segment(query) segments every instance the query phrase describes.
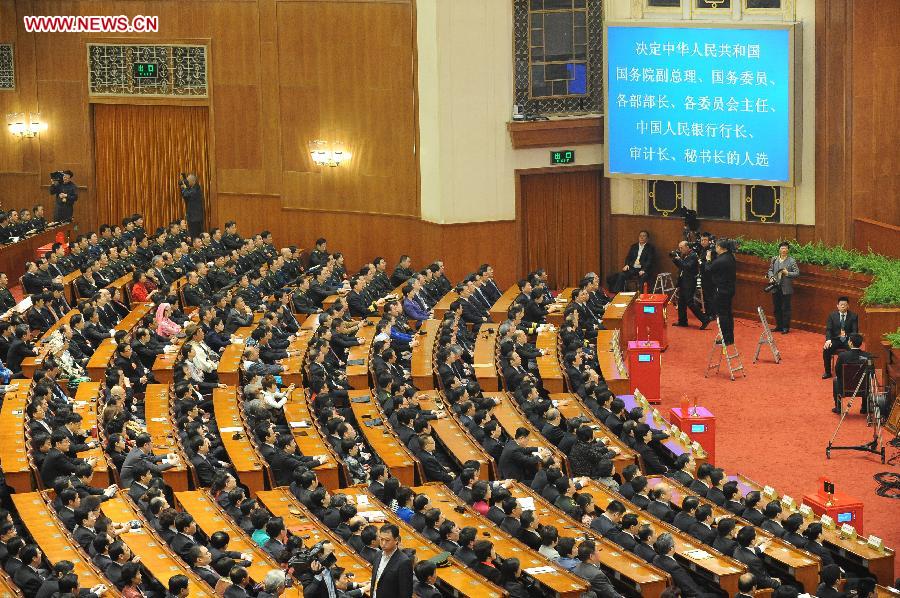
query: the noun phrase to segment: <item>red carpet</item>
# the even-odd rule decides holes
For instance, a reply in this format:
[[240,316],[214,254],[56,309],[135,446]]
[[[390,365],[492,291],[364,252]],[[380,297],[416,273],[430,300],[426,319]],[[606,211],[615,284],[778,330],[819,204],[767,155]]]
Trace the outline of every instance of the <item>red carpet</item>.
[[[829,474],[837,489],[864,502],[864,533],[882,537],[886,546],[900,550],[900,500],[880,497],[874,493],[879,484],[872,478],[876,473],[888,471],[900,474],[900,467],[881,464],[879,455],[854,451],[837,451],[826,461],[825,448],[840,418],[832,413],[831,380],[822,380],[821,348],[824,335],[792,330],[788,335],[774,333],[783,360],[776,365],[768,348],[763,346],[759,363],[752,363],[761,329],[759,322],[737,319],[735,323],[735,340],[742,355],[747,377],[730,381],[726,372],[704,379],[704,372],[714,335],[713,326],[701,332],[692,316],[690,328],[669,327],[669,349],[664,353],[661,385],[663,401],[660,410],[667,419],[670,408],[677,407],[683,394],[711,410],[717,419],[716,464],[728,473],[739,473],[801,501],[803,495],[816,491],[820,475]],[[867,427],[856,400],[835,441],[836,445],[856,445],[871,441],[872,428]],[[669,309],[669,323],[677,321],[676,311]],[[898,449],[887,446],[888,458]],[[895,563],[895,574],[900,576],[900,563]]]

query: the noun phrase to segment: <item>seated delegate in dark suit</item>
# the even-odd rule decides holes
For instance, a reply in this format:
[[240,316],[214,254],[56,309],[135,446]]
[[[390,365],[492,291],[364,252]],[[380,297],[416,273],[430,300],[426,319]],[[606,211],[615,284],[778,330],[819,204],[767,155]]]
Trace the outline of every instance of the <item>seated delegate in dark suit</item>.
[[[844,366],[864,364],[868,354],[861,350],[861,346],[864,340],[862,335],[858,333],[853,333],[849,338],[848,343],[849,349],[839,354],[835,364],[836,374],[833,384],[833,390],[835,406],[832,410],[835,413],[841,413],[842,403],[842,392],[845,386],[844,375]],[[868,412],[868,404],[864,397],[860,402],[862,414]],[[847,381],[851,391],[855,389],[859,381],[859,377],[855,377],[853,381]],[[857,395],[865,395],[866,387],[866,383],[864,380]]]
[[608,276],[607,281],[610,291],[616,293],[623,291],[627,280],[636,277],[640,289],[648,279],[655,261],[655,247],[649,243],[649,231],[639,231],[639,242],[632,245],[629,250],[622,270]]
[[859,332],[858,316],[849,310],[849,299],[843,296],[838,299],[837,310],[831,313],[826,321],[825,334],[825,342],[823,348],[823,354],[824,370],[823,379],[832,377],[831,362],[832,356],[842,350],[848,350],[849,335]]

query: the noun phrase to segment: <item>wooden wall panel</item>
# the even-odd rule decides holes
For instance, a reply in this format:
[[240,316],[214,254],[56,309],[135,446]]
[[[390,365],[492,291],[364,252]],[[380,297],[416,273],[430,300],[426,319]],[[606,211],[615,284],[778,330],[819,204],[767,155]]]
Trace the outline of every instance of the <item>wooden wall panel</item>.
[[888,224],[871,220],[856,218],[854,222],[854,248],[863,252],[871,251],[900,259],[900,226]]
[[865,218],[895,225],[900,224],[900,182],[897,175],[900,170],[900,127],[894,107],[896,97],[900,94],[900,74],[896,66],[900,61],[900,48],[895,33],[900,23],[900,3],[874,0],[816,0],[816,195],[816,237],[828,244],[850,246],[860,243],[854,237],[853,218]]
[[852,58],[851,71],[853,83],[851,134],[852,144],[852,194],[853,216],[900,225],[900,121],[897,117],[895,105],[900,92],[900,43],[895,35],[900,22],[900,2],[881,2],[877,0],[854,0],[852,24]]
[[[277,3],[278,43],[278,71],[282,130],[281,149],[284,162],[283,194],[287,208],[335,209],[386,214],[418,215],[419,211],[417,187],[417,122],[415,102],[415,37],[414,8],[410,2],[380,2],[303,1]],[[307,152],[307,142],[319,138],[343,141],[354,157],[348,164],[334,171],[313,166]]]

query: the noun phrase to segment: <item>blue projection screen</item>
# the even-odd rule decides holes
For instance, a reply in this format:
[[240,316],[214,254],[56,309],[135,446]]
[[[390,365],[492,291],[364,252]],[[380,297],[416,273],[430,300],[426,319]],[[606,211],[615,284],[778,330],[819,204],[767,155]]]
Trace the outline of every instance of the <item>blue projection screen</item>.
[[794,184],[794,24],[757,27],[707,25],[648,25],[645,21],[640,24],[610,23],[606,28],[606,175],[687,180]]

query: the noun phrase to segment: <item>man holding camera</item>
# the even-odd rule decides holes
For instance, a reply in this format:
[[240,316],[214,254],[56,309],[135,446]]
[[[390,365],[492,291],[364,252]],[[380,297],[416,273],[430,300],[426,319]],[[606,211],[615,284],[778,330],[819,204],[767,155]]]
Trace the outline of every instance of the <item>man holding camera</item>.
[[668,254],[679,269],[677,285],[678,291],[678,322],[674,325],[682,327],[688,327],[687,312],[688,306],[702,324],[706,324],[706,318],[693,299],[697,283],[697,277],[700,265],[698,256],[691,248],[687,241],[680,241],[678,249]]
[[78,198],[77,186],[72,180],[74,173],[70,170],[51,172],[50,179],[50,195],[55,198],[54,219],[55,222],[67,222],[72,220],[73,216],[74,205]]
[[776,326],[775,330],[785,334],[789,333],[791,317],[791,301],[793,293],[793,279],[800,275],[799,267],[793,257],[789,255],[789,245],[786,241],[779,244],[779,255],[772,258],[766,277],[770,284],[765,288],[773,293],[773,303]]
[[186,217],[188,224],[189,233],[192,238],[196,238],[200,236],[202,231],[205,215],[204,199],[202,189],[197,180],[197,176],[193,173],[186,175],[182,172],[180,184],[182,197],[185,203]]

